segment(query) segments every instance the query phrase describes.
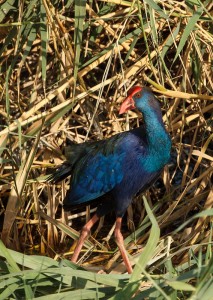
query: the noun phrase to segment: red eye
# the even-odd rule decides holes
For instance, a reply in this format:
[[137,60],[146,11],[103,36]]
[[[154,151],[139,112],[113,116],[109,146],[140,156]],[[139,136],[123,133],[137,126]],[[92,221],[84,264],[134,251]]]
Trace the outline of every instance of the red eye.
[[141,97],[141,93],[139,92],[135,94],[134,97],[139,98]]

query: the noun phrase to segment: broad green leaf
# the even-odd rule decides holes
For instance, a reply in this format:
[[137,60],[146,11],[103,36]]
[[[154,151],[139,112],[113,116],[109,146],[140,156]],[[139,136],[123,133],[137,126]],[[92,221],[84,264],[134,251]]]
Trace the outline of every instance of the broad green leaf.
[[24,14],[24,20],[29,21],[31,19],[36,17],[36,5],[39,5],[39,2],[43,0],[32,0],[28,2],[28,4],[25,9]]
[[8,298],[19,288],[20,284],[20,281],[19,283],[15,283],[8,285],[10,286],[5,287],[3,291],[0,295],[0,300],[11,299],[15,299],[13,298]]
[[59,262],[45,256],[27,255],[12,250],[7,249],[1,252],[1,256],[7,259],[9,256],[13,257],[12,262],[16,264],[20,264],[27,269],[22,271],[18,269],[13,271],[12,273],[0,276],[0,288],[4,288],[6,285],[16,283],[21,279],[19,278],[25,278],[25,280],[36,280],[37,277],[40,281],[38,274],[43,274],[41,279],[43,282],[45,274],[49,282],[49,278],[61,282],[70,286],[71,278],[78,278],[77,282],[79,289],[82,281],[80,280],[85,280],[89,281],[87,285],[89,287],[97,287],[97,284],[102,284],[107,286],[116,287],[116,288],[124,286],[128,279],[129,279],[129,275],[123,275],[111,274],[110,276],[107,274],[98,274],[84,270],[82,268],[71,262],[66,260],[62,260]]
[[71,5],[72,7],[74,0],[67,0],[66,3],[67,4],[64,4],[66,8],[70,8]]
[[134,38],[133,36],[133,42],[132,42],[128,51],[125,58],[124,62],[125,64],[128,60],[136,44],[138,40],[139,36],[135,36]]
[[212,278],[213,270],[213,257],[212,257],[209,262],[204,269],[204,270],[199,280],[200,281],[190,299],[193,300],[195,299],[210,300],[212,299],[213,291],[213,276]]
[[[0,242],[0,253],[4,256],[11,268],[10,272],[13,273],[13,272],[17,272],[20,270],[17,264],[14,259],[14,258],[10,253],[3,243],[1,239]],[[3,295],[1,293],[0,298],[0,300],[2,299],[6,299],[12,292],[13,294],[13,290],[17,289],[17,285],[15,284],[11,286],[4,290]],[[29,296],[27,297],[31,299],[33,297],[33,293],[30,286],[28,285],[26,285],[25,288],[25,294]]]
[[[134,231],[134,233],[132,233],[125,239],[124,243],[127,244],[134,240],[135,239],[137,239],[143,235],[146,230],[146,229],[150,227],[150,223],[151,223],[148,215],[146,215],[139,227],[139,228]],[[161,204],[159,203],[158,203],[153,206],[152,211],[153,213],[158,210]]]
[[185,28],[181,37],[177,50],[176,54],[174,58],[173,63],[174,63],[180,53],[185,45],[191,32],[193,31],[197,22],[200,18],[203,12],[203,7],[199,7],[195,12],[193,16],[189,19],[188,23]]
[[145,247],[143,252],[142,252],[138,262],[133,271],[130,281],[131,282],[138,280],[139,277],[143,270],[146,266],[148,262],[151,258],[155,251],[155,249],[159,241],[160,233],[160,229],[156,220],[151,210],[145,197],[143,197],[144,201],[144,205],[152,225],[148,241]]
[[75,80],[77,80],[77,73],[78,73],[80,57],[81,49],[83,34],[83,27],[86,14],[86,0],[76,0],[75,3],[75,24],[74,37],[75,53],[75,57],[74,76]]
[[11,11],[9,10],[16,10],[16,9],[13,5],[15,1],[16,0],[9,0],[5,1],[2,5],[1,3],[0,10],[0,23],[4,20],[5,16]]
[[163,60],[168,50],[174,42],[179,32],[180,28],[180,21],[175,28],[172,33],[171,32],[169,36],[166,41],[166,42],[163,47],[161,54],[161,57]]
[[[1,135],[0,133],[0,158],[3,152],[6,148],[6,146],[8,139],[8,134],[5,134]],[[1,161],[0,163],[1,165]]]
[[168,19],[168,17],[161,8],[157,5],[156,1],[150,0],[144,0],[147,4],[155,10],[162,18],[167,19]]
[[158,37],[157,30],[155,25],[157,20],[156,21],[154,10],[151,6],[149,6],[149,10],[150,26],[152,38],[156,46],[158,43]]
[[24,52],[22,58],[22,64],[24,63],[27,57],[30,53],[30,51],[34,41],[35,41],[36,37],[36,26],[29,25],[30,31],[29,29],[28,35],[26,47],[25,46]]
[[[93,299],[91,300],[98,299],[102,299],[107,296],[105,294],[105,293],[97,291],[89,290],[75,290],[77,291],[61,292],[59,295],[58,293],[54,294],[49,294],[48,296],[48,300],[60,300],[58,299],[68,300],[72,299],[79,300],[86,300]],[[47,298],[47,296],[44,296],[40,297],[36,297],[36,300],[46,300]]]
[[187,3],[200,6],[200,2],[197,0],[186,0],[186,4]]
[[203,284],[202,288],[198,290],[196,288],[196,291],[195,291],[190,299],[191,300],[197,299],[198,300],[200,299],[205,300],[212,300],[213,292],[213,278],[209,278],[208,281],[207,281]]
[[47,56],[47,45],[48,39],[47,34],[48,36],[47,27],[47,18],[45,9],[42,1],[41,0],[40,13],[40,19],[41,23],[40,26],[41,44],[41,58],[42,72],[42,76],[43,82],[45,85],[46,78],[46,74]]
[[102,281],[106,286],[109,282],[109,286],[113,286],[115,287],[120,285],[120,281],[111,278],[111,281],[107,281],[101,278],[100,283],[96,282],[91,275],[94,274],[86,271],[82,274],[78,272],[73,273],[71,268],[64,268],[66,267],[54,269],[50,267],[50,268],[46,269],[42,268],[39,270],[26,270],[2,276],[0,276],[0,289],[4,289],[8,286],[15,284],[19,284],[19,288],[20,287],[24,288],[25,283],[21,280],[24,278],[25,282],[30,282],[32,286],[36,284],[36,286],[42,286],[47,285],[45,286],[51,285],[50,286],[54,285],[56,287],[62,284],[67,287],[74,287],[75,289],[88,288],[98,288]]
[[179,281],[167,281],[167,284],[172,287],[172,288],[176,290],[187,291],[195,291],[195,287],[194,287],[191,285],[187,283]]
[[10,266],[11,266],[11,270],[12,272],[16,272],[20,270],[18,266],[10,252],[5,246],[2,241],[1,239],[0,241],[0,253],[4,258],[5,256],[5,258]]

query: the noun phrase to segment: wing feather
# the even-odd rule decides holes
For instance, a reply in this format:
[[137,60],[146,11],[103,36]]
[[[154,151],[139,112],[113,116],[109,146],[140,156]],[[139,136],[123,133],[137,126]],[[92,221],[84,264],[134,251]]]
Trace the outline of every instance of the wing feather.
[[91,148],[88,148],[87,154],[82,156],[76,163],[73,172],[71,180],[70,189],[64,201],[64,205],[74,205],[89,201],[98,197],[99,197],[113,189],[115,185],[121,182],[123,178],[123,173],[122,168],[126,154],[119,146],[119,142],[121,142],[121,139],[119,139],[119,134],[112,138],[101,142],[91,144]]

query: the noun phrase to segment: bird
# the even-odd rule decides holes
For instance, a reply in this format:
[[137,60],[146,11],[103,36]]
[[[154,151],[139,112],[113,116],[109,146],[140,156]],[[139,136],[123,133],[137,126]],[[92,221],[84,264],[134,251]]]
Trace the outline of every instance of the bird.
[[125,99],[120,107],[119,114],[124,114],[130,110],[137,109],[143,116],[144,121],[142,125],[136,128],[116,134],[107,139],[98,141],[86,142],[69,146],[66,156],[66,161],[51,175],[51,180],[55,182],[62,180],[71,174],[70,186],[63,202],[63,207],[66,212],[79,205],[86,205],[96,201],[98,204],[96,212],[92,217],[83,227],[81,231],[80,236],[71,259],[76,264],[85,240],[89,236],[91,228],[100,218],[114,210],[116,217],[114,233],[115,239],[128,273],[131,274],[133,270],[124,245],[124,240],[121,231],[122,219],[128,207],[132,201],[135,195],[142,193],[152,185],[160,175],[164,167],[170,161],[171,145],[171,138],[166,130],[163,122],[161,109],[158,101],[150,88],[139,86],[135,86],[130,88]]

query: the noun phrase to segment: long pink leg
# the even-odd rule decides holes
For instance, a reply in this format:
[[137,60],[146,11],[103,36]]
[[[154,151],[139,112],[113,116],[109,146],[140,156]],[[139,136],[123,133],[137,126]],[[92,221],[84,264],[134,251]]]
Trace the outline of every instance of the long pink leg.
[[127,255],[127,252],[124,245],[123,236],[121,232],[121,228],[122,218],[120,217],[119,216],[116,220],[116,224],[114,233],[115,235],[115,239],[121,253],[121,255],[126,266],[128,273],[131,274],[133,270],[131,264]]
[[73,255],[71,259],[72,262],[77,262],[78,258],[78,257],[83,246],[85,240],[88,236],[92,227],[99,219],[99,218],[96,213],[85,225],[82,229],[80,236],[75,249]]

